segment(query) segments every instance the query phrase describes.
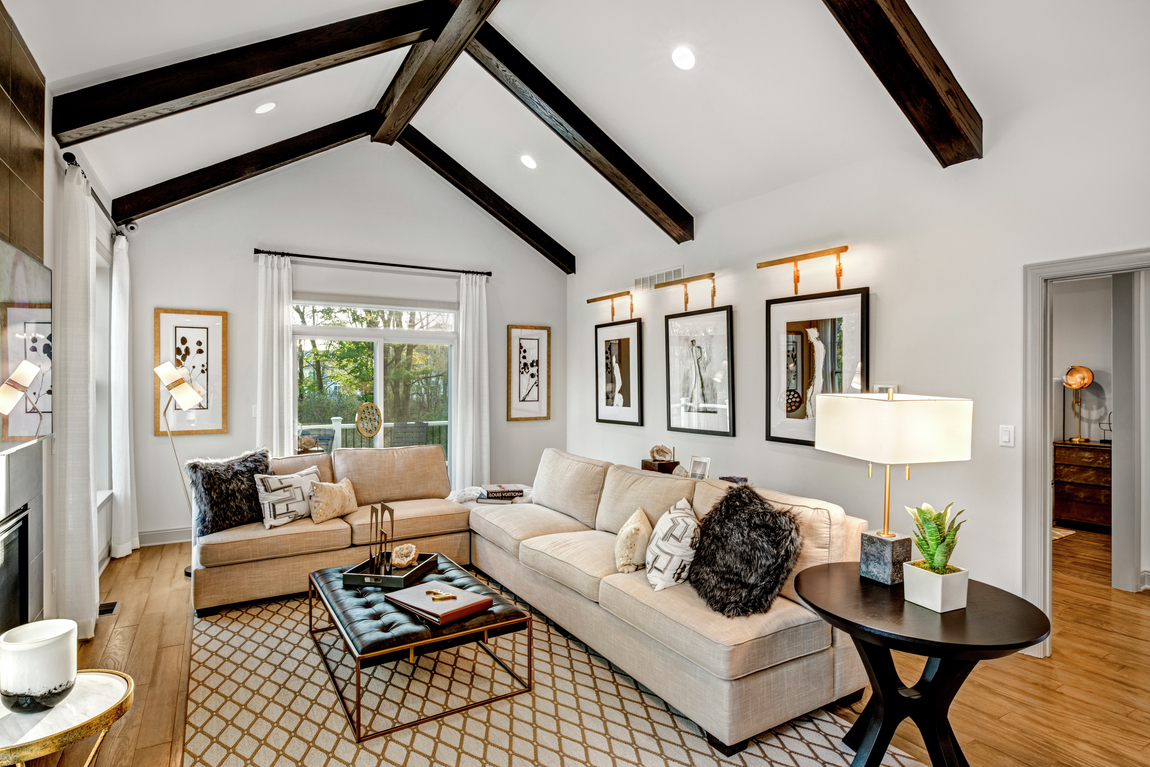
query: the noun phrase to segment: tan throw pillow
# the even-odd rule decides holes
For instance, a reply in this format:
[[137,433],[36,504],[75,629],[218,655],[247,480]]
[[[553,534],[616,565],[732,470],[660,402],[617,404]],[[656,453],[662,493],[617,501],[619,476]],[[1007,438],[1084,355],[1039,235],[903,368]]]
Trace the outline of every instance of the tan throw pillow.
[[311,482],[312,494],[312,508],[311,512],[313,523],[320,524],[333,518],[345,516],[357,510],[356,496],[350,478],[345,478],[338,483],[333,484],[315,481]]
[[644,510],[640,508],[625,522],[618,532],[615,543],[615,557],[617,570],[622,573],[629,573],[637,571],[645,565],[646,552],[652,531],[652,526]]

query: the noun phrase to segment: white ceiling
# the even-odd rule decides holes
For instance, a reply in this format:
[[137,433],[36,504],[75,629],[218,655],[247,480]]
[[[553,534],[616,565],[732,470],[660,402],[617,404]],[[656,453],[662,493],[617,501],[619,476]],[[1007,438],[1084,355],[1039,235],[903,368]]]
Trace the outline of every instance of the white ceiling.
[[[696,216],[874,156],[899,152],[933,164],[933,157],[822,3],[815,0],[628,0],[502,0],[491,22]],[[1150,66],[1150,48],[1143,39],[1150,26],[1150,4],[1142,0],[963,0],[911,0],[912,7],[986,121],[986,158],[993,163],[995,139],[1011,111],[1023,103],[1111,71]],[[463,56],[412,123],[577,255],[642,234],[653,225],[469,58]],[[321,9],[311,0],[200,0],[194,3],[159,3],[152,0],[5,0],[54,91],[62,92],[133,72],[400,4],[359,0],[328,0]],[[87,160],[113,197],[373,107],[404,55],[400,50],[137,127],[81,146]],[[669,52],[680,43],[695,49],[699,65],[687,73],[673,67]],[[254,106],[273,99],[280,107],[265,116],[253,115]],[[517,159],[524,152],[537,157],[539,168],[529,172]],[[379,145],[379,152],[405,151]]]

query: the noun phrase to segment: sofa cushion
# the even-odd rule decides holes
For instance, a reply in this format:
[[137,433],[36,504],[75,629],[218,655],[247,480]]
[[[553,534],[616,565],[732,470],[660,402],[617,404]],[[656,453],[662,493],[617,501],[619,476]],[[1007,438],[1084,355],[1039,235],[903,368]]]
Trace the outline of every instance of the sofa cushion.
[[319,481],[319,470],[315,467],[309,467],[296,474],[278,475],[256,475],[257,493],[260,502],[265,528],[275,527],[303,518],[311,516],[312,481]]
[[727,618],[712,611],[689,585],[653,592],[643,572],[609,575],[600,584],[599,602],[602,608],[720,679],[731,680],[826,649],[831,645],[831,627],[805,607],[786,599],[777,599],[768,612],[745,617]]
[[222,459],[195,459],[187,461],[185,465],[196,507],[193,532],[197,538],[235,527],[263,521],[255,479],[256,474],[269,474],[270,468],[269,452],[265,447],[230,458]]
[[443,448],[439,444],[383,449],[363,448],[338,449],[331,456],[336,479],[350,478],[356,492],[357,505],[363,506],[375,503],[435,498],[444,500],[451,492]]
[[615,537],[607,532],[586,530],[579,532],[550,534],[527,539],[520,546],[519,559],[524,566],[569,588],[589,600],[598,602],[600,583],[603,577],[616,573],[614,550]]
[[[820,564],[845,560],[847,551],[846,532],[846,513],[840,506],[820,500],[795,496],[759,488],[754,490],[776,509],[791,512],[799,524],[803,538],[803,546],[796,564],[782,587],[780,594],[796,602],[801,601],[793,585],[795,576],[804,569]],[[693,506],[697,516],[701,519],[714,508],[732,484],[720,480],[708,479],[698,483]]]
[[319,481],[326,483],[336,483],[331,455],[327,453],[315,453],[310,454],[283,457],[271,459],[271,469],[273,474],[280,475],[295,474],[314,466],[319,470]]
[[[440,499],[420,499],[387,503],[394,510],[394,541],[468,531],[470,513],[467,508],[451,501]],[[352,545],[366,545],[371,541],[370,506],[363,506],[344,518],[352,529]],[[383,516],[385,531],[389,529],[387,514]]]
[[481,505],[471,509],[469,523],[472,531],[498,546],[518,560],[520,551],[520,544],[525,540],[543,535],[584,531],[592,528],[561,512],[534,504]]
[[342,549],[351,546],[351,527],[339,517],[320,524],[313,523],[309,517],[266,530],[261,522],[251,523],[215,533],[199,537],[197,541],[199,563],[204,567],[213,567]]
[[549,447],[542,455],[534,483],[533,503],[562,512],[590,527],[595,526],[596,510],[599,504],[604,482],[610,463],[574,455]]
[[597,530],[617,533],[638,507],[646,511],[653,527],[661,515],[682,499],[692,502],[696,481],[690,478],[614,465],[607,472],[594,523]]

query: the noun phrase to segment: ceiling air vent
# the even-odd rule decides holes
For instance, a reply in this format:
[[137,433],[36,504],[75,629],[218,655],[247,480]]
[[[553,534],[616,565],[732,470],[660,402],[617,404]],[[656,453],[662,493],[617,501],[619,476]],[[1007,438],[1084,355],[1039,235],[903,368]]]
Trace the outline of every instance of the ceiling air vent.
[[638,292],[652,290],[656,284],[683,278],[685,275],[685,267],[681,266],[641,276],[635,278],[633,291]]

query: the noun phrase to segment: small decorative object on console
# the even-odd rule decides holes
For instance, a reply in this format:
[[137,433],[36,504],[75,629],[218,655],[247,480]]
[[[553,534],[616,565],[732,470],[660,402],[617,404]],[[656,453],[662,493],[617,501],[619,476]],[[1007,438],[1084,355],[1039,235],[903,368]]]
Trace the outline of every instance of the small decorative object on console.
[[953,503],[947,505],[942,512],[936,512],[930,504],[923,503],[921,507],[907,509],[916,524],[915,543],[923,556],[922,560],[903,563],[905,589],[904,594],[906,600],[940,613],[966,608],[968,585],[968,570],[949,565],[949,559],[957,542],[958,532],[964,522],[957,521],[963,511],[949,517]]
[[706,479],[709,475],[709,468],[711,460],[709,457],[701,457],[693,456],[691,460],[690,469],[690,477],[694,479],[701,480]]
[[651,460],[655,462],[665,462],[674,460],[674,453],[673,449],[663,445],[657,445],[651,448],[650,453]]

